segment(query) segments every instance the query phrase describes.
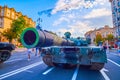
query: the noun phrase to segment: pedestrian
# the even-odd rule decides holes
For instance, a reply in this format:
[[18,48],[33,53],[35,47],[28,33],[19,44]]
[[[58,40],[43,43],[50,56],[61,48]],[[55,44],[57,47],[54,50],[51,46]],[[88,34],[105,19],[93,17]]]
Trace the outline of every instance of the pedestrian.
[[38,48],[36,48],[35,56],[37,56],[38,50]]
[[40,56],[41,50],[43,49],[39,48],[39,51],[38,56]]
[[106,43],[104,43],[103,48],[106,52],[107,49],[107,47]]
[[40,56],[41,50],[41,48],[36,48],[35,56],[38,56],[36,55]]
[[118,55],[120,55],[120,40],[118,43]]
[[28,53],[27,51],[28,57],[28,61],[29,61],[31,57],[31,52],[32,54],[31,49],[28,49]]

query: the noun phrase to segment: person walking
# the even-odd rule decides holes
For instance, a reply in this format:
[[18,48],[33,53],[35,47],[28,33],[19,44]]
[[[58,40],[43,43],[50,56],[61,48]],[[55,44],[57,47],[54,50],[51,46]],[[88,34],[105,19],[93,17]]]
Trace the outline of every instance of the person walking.
[[41,48],[36,48],[35,56],[38,56],[36,55],[40,56],[41,50]]
[[38,47],[37,49],[36,47],[35,56],[37,56],[38,51]]
[[28,49],[28,53],[27,51],[28,55],[28,61],[29,61],[31,57],[31,52],[32,54],[31,49]]
[[39,52],[38,55],[40,58],[41,50],[43,49],[39,48]]

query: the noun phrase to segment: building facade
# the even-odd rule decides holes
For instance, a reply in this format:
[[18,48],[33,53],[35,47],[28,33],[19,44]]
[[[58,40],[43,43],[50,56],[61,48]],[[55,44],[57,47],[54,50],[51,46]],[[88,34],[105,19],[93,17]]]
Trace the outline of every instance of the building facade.
[[[14,8],[9,8],[6,6],[2,6],[4,7],[0,6],[0,32],[2,32],[8,28],[10,28],[13,20],[17,19],[18,17],[23,16],[24,20],[25,18],[26,23],[30,25],[31,27],[35,27],[36,23],[30,18],[29,18],[25,15],[24,15],[20,12],[16,12]],[[1,41],[4,41],[4,39],[2,36],[3,40],[2,38]],[[1,36],[0,35],[0,37],[1,37]]]
[[113,26],[115,27],[116,37],[120,36],[120,0],[109,0],[111,3],[112,16],[113,22]]
[[6,29],[11,27],[12,21],[16,19],[21,16],[23,16],[27,24],[31,25],[31,26],[35,27],[35,22],[30,18],[29,18],[25,15],[24,15],[20,12],[16,12],[14,8],[9,8],[6,6],[2,7],[1,5],[0,8],[0,30],[2,31]]
[[101,34],[103,38],[106,38],[108,34],[112,34],[114,37],[116,35],[115,28],[110,28],[109,26],[105,25],[103,28],[92,30],[85,33],[85,37],[90,38],[91,39],[91,43],[94,44],[94,40],[95,40],[97,34]]

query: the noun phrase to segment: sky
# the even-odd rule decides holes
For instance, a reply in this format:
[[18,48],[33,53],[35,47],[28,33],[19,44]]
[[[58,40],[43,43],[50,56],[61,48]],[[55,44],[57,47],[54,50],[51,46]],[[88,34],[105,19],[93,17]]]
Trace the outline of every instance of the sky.
[[38,18],[40,18],[42,19],[41,26],[43,30],[46,30],[51,31],[56,33],[60,36],[64,36],[64,33],[68,31],[71,32],[73,38],[74,37],[78,37],[82,36],[83,37],[86,32],[92,30],[101,28],[105,26],[106,25],[110,25],[108,26],[113,27],[112,20],[111,3],[108,1],[110,0],[0,0],[0,5],[2,6],[6,5],[10,8],[16,8],[14,9],[18,12],[22,12],[23,15],[26,15],[31,18],[37,23]]

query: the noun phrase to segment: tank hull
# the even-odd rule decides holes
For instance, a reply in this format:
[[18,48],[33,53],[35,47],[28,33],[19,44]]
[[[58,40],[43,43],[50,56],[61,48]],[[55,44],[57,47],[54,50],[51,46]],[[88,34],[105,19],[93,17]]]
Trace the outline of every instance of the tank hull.
[[[55,64],[54,67],[57,63],[57,65],[60,64],[60,65],[62,64],[67,65],[65,64],[71,65],[69,64],[76,66],[74,65],[79,65],[77,64],[82,65],[91,66],[90,68],[93,70],[99,70],[103,68],[104,67],[104,63],[108,62],[107,61],[107,59],[106,52],[102,49],[98,47],[95,48],[91,46],[83,47],[73,46],[75,47],[71,46],[61,46],[63,47],[57,46],[52,46],[54,47],[49,47],[43,48],[41,54],[43,58],[47,55],[47,56],[51,56],[51,62],[49,62]],[[46,64],[49,66],[52,66],[50,65]],[[97,68],[95,67],[96,65],[97,67]]]

